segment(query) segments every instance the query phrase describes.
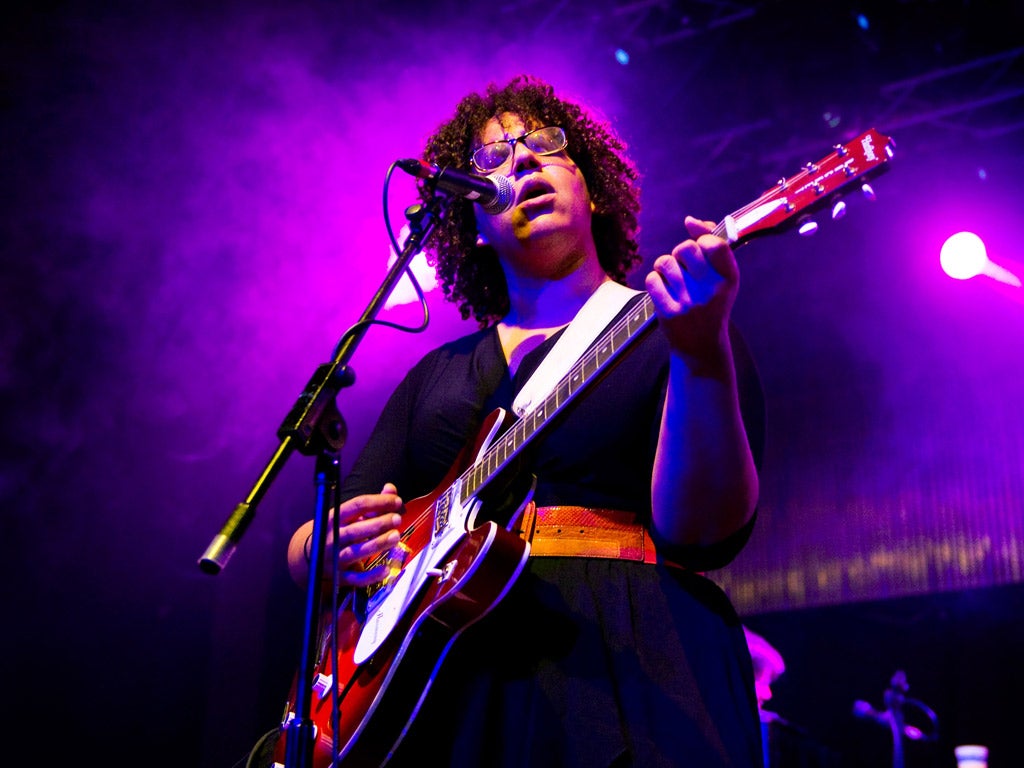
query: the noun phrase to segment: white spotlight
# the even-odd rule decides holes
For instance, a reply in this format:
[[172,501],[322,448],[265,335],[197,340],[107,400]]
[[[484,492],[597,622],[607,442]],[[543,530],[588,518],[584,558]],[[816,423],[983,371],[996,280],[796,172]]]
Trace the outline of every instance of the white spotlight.
[[940,252],[940,263],[945,273],[955,279],[965,280],[983,274],[1011,286],[1021,287],[1021,281],[1015,274],[991,261],[988,257],[985,245],[979,236],[971,232],[963,231],[950,236],[943,245]]

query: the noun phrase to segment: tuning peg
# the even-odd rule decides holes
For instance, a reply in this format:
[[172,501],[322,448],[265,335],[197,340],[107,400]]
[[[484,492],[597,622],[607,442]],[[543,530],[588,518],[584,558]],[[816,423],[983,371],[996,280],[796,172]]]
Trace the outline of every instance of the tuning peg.
[[840,196],[836,195],[833,199],[832,204],[831,215],[833,220],[837,220],[843,217],[846,213],[846,203],[842,200]]
[[872,202],[876,201],[876,195],[873,189],[869,183],[864,183],[861,188],[865,198]]
[[818,229],[818,225],[809,215],[805,215],[798,220],[797,232],[798,231],[800,235],[807,236],[815,234]]

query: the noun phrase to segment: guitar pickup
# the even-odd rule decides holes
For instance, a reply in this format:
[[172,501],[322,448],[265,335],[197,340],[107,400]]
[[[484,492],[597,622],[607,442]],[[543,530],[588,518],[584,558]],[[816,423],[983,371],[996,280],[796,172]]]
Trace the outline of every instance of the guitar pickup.
[[433,534],[436,538],[448,525],[452,501],[452,494],[457,491],[462,483],[456,483],[438,498],[434,505],[434,518]]

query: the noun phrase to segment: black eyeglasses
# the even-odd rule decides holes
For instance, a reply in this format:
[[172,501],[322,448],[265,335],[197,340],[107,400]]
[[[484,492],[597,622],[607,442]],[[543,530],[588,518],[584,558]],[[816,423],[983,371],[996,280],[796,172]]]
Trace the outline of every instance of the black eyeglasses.
[[474,168],[481,173],[491,173],[499,168],[514,155],[515,144],[521,142],[537,155],[551,155],[564,149],[567,145],[567,138],[563,128],[550,126],[536,129],[516,138],[506,139],[485,144],[472,153],[471,162]]

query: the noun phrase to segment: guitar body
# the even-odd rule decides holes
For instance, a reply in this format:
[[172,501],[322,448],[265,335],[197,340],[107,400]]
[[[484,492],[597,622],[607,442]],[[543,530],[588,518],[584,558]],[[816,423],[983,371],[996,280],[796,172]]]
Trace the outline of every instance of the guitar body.
[[[451,497],[460,468],[497,436],[506,419],[503,410],[489,415],[477,443],[463,451],[459,461],[435,492],[407,503],[405,515],[415,521],[403,531],[401,566],[397,581],[386,582],[382,591],[361,600],[349,595],[332,627],[329,619],[321,638],[320,657],[315,669],[310,713],[315,729],[312,768],[331,768],[335,739],[339,750],[339,768],[358,768],[383,765],[397,747],[414,720],[452,644],[464,630],[489,612],[503,597],[527,564],[529,543],[492,520],[470,528],[480,503],[456,504]],[[291,718],[287,715],[275,750],[274,761],[284,765]],[[332,684],[336,675],[338,690],[338,721],[335,729]],[[448,532],[438,529],[439,504],[445,509]],[[288,709],[294,709],[299,680],[294,681]],[[336,634],[337,656],[333,658],[331,635]]]

